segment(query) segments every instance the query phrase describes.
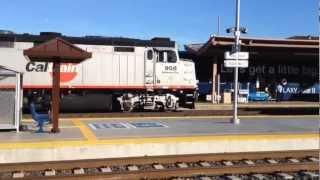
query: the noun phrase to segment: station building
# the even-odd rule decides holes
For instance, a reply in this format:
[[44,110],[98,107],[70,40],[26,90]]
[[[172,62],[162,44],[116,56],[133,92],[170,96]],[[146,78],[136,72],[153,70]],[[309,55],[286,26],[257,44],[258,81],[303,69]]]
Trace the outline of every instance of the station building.
[[[241,37],[241,51],[249,52],[249,68],[239,68],[239,75],[240,89],[248,89],[250,92],[255,91],[266,91],[270,95],[270,99],[277,99],[277,87],[281,82],[286,81],[286,88],[283,89],[283,93],[287,95],[284,100],[308,100],[317,101],[319,98],[319,59],[318,55],[319,51],[319,40],[317,37],[305,36],[296,36],[285,39],[268,39],[245,37]],[[180,54],[181,57],[189,58],[193,59],[196,65],[196,73],[199,84],[199,90],[200,96],[211,94],[210,99],[215,103],[220,102],[224,92],[232,90],[234,78],[233,68],[228,68],[224,67],[224,53],[231,50],[234,43],[234,38],[225,36],[212,36],[205,44],[194,44],[186,45],[186,52]]]

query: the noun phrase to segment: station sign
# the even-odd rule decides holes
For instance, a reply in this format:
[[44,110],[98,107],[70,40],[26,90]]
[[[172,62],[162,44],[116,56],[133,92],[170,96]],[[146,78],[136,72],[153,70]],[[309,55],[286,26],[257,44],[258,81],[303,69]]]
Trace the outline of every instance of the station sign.
[[224,55],[224,58],[227,60],[235,60],[237,57],[238,55],[238,60],[248,60],[249,58],[249,53],[247,52],[236,52],[232,53],[228,51],[226,51]]
[[239,61],[233,60],[225,60],[224,62],[224,66],[227,67],[239,67],[244,68],[248,67],[248,60],[237,60]]

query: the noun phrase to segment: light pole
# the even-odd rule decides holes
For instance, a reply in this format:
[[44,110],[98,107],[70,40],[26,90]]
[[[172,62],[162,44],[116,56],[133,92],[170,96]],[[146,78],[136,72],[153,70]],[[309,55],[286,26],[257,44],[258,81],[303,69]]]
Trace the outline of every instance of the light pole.
[[[236,54],[236,58],[235,60],[237,65],[238,63],[238,58],[239,60],[238,53],[236,53],[240,51],[239,43],[240,35],[240,0],[237,0],[236,5],[236,21],[235,23],[236,25],[234,33],[235,39],[235,44],[234,49]],[[232,120],[233,124],[238,124],[240,123],[240,119],[238,117],[238,111],[237,113],[238,107],[237,108],[238,104],[238,66],[235,67],[234,76],[234,99],[233,110],[234,108],[233,116]]]
[[243,27],[240,27],[240,0],[236,0],[236,14],[235,27],[233,28],[229,28],[227,29],[227,33],[233,32],[234,34],[235,39],[235,43],[232,50],[232,54],[235,53],[235,63],[236,65],[234,71],[234,92],[233,111],[233,116],[231,120],[232,123],[234,124],[238,124],[240,123],[240,119],[238,117],[238,69],[239,53],[237,52],[240,52],[240,34],[242,33],[246,33],[247,31],[247,29]]

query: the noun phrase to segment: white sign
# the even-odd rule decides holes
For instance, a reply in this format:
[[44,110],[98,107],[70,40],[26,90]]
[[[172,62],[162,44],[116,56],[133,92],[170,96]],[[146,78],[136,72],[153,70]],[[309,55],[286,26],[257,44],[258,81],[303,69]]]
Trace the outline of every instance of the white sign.
[[249,90],[247,89],[239,89],[239,94],[248,95],[249,94]]
[[235,60],[225,60],[224,62],[224,66],[227,67],[239,67],[244,68],[248,67],[248,60],[240,60],[236,61],[238,62],[237,64]]
[[224,55],[226,60],[227,59],[233,60],[236,59],[237,55],[238,56],[238,60],[248,60],[249,58],[249,53],[247,52],[237,52],[230,54],[229,50],[228,52],[227,50]]

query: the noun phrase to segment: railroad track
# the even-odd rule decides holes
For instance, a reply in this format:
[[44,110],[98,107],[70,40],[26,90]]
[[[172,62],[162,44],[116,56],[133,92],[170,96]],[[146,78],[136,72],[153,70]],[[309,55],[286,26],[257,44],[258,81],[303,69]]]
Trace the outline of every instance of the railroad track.
[[309,150],[307,151],[288,151],[266,152],[234,153],[184,155],[143,157],[119,158],[90,160],[65,161],[61,162],[43,162],[10,164],[4,164],[0,165],[0,179],[7,179],[18,178],[21,179],[115,179],[199,179],[203,180],[216,179],[229,179],[233,180],[242,179],[271,179],[275,177],[279,179],[291,179],[299,177],[306,179],[319,179],[319,150]]

